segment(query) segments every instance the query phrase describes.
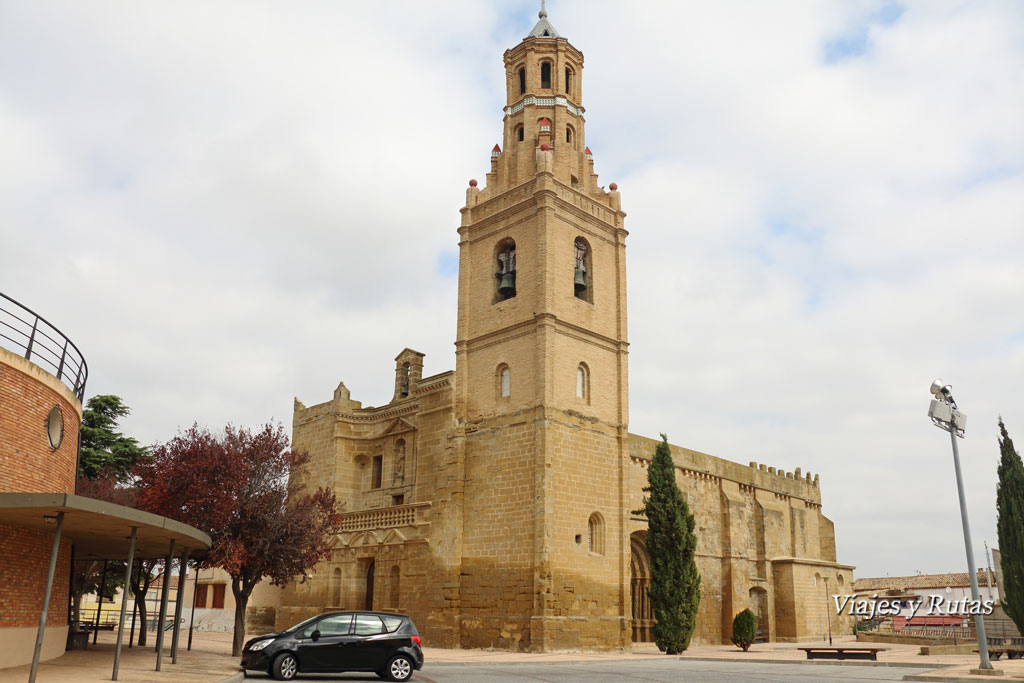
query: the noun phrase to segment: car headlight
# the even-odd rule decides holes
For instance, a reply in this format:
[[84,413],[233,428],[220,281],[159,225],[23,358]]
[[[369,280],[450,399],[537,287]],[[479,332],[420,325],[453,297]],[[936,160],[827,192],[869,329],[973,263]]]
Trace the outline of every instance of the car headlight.
[[273,639],[265,639],[256,642],[250,647],[250,651],[258,651],[263,649],[273,642]]

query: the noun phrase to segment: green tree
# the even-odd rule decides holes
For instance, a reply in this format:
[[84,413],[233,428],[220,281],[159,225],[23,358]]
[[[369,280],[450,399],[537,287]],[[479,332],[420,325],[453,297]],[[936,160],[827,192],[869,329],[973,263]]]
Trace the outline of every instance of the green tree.
[[[109,600],[113,599],[117,590],[124,585],[125,563],[116,561],[109,562],[104,573],[104,562],[96,560],[82,560],[72,563],[72,572],[70,616],[69,620],[73,623],[82,622],[81,609],[81,603],[83,596],[96,593],[103,598]],[[96,618],[96,614],[86,615],[87,621]]]
[[746,652],[754,641],[756,633],[757,616],[747,608],[736,615],[733,620],[731,641],[736,645]]
[[997,499],[997,529],[1000,548],[1003,579],[1002,594],[1002,605],[1006,613],[1014,622],[1020,632],[1024,633],[1024,467],[1020,455],[1016,452],[1001,417],[998,422],[1001,434],[998,440],[1001,456],[998,472]]
[[650,557],[651,579],[648,593],[656,622],[652,630],[656,645],[667,654],[674,655],[687,649],[695,626],[700,599],[700,578],[695,561],[696,537],[694,533],[695,521],[675,480],[675,467],[666,437],[663,433],[662,442],[657,447],[648,471],[648,486],[642,489],[649,494],[643,499],[644,507],[635,513],[646,515],[648,523],[646,548]]
[[119,420],[131,413],[129,408],[117,395],[97,395],[89,399],[84,410],[81,428],[81,442],[79,466],[79,478],[96,479],[108,468],[113,472],[118,481],[123,481],[128,478],[128,473],[140,457],[147,453],[148,449],[139,445],[136,439],[128,437],[117,431]]

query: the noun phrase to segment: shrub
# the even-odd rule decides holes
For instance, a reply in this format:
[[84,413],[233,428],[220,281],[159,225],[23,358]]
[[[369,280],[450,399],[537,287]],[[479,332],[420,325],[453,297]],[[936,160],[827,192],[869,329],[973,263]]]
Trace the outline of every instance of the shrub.
[[745,609],[734,617],[732,628],[732,642],[744,651],[748,651],[756,636],[756,629],[757,619],[755,614],[748,609]]

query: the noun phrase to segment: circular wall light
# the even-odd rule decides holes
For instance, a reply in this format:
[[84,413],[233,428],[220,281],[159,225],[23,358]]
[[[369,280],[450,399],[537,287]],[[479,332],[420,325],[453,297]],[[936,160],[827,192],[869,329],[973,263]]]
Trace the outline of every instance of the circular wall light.
[[46,423],[47,434],[51,448],[55,450],[59,448],[62,442],[64,434],[64,424],[62,412],[59,405],[55,405],[48,415]]

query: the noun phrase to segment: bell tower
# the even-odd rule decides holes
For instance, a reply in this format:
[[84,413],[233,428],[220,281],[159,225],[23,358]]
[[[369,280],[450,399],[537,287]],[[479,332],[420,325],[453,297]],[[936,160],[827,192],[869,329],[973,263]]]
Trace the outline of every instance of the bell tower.
[[462,473],[459,600],[460,640],[464,647],[504,647],[538,651],[575,647],[616,649],[630,646],[629,559],[624,489],[628,456],[628,403],[624,216],[616,185],[599,187],[590,149],[586,146],[582,80],[584,55],[554,29],[542,4],[538,22],[526,39],[503,55],[507,90],[501,143],[494,146],[484,188],[470,180],[461,225],[455,404],[457,426],[452,446]]

